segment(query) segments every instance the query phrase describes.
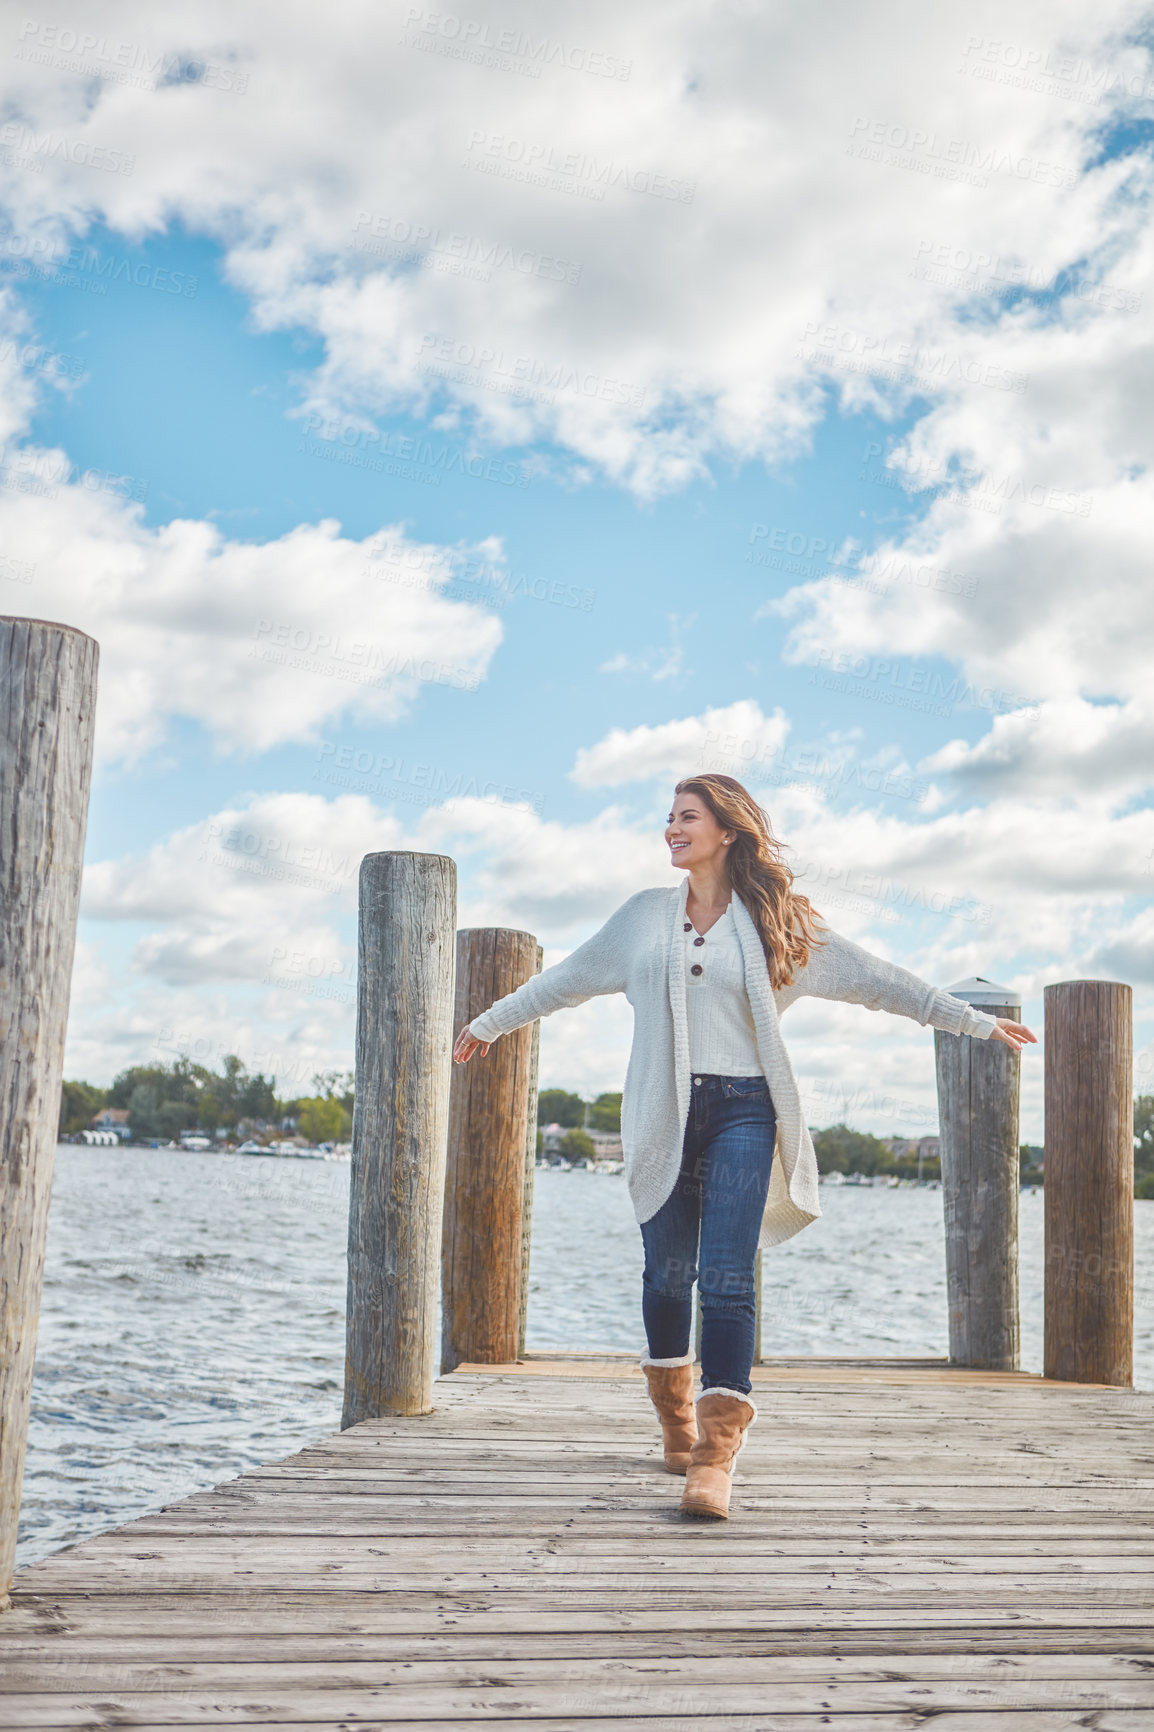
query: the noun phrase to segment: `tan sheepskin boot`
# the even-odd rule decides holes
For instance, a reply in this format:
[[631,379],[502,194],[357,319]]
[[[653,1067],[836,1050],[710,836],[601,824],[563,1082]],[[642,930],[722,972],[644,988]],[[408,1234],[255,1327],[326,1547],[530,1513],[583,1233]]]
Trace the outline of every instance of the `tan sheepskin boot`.
[[698,1440],[692,1450],[680,1509],[683,1515],[724,1520],[728,1518],[732,1479],[736,1455],[744,1444],[747,1429],[756,1416],[756,1408],[750,1398],[735,1391],[715,1387],[701,1393],[697,1399]]
[[682,1475],[686,1473],[690,1460],[690,1453],[697,1440],[697,1427],[695,1418],[693,1356],[689,1354],[682,1358],[671,1360],[642,1360],[651,1399],[660,1419],[663,1437],[665,1467],[668,1472]]

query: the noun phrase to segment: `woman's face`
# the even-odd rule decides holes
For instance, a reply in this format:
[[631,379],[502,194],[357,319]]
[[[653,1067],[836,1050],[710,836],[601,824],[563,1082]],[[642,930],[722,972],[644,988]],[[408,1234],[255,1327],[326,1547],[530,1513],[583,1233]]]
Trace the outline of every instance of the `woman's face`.
[[697,794],[687,793],[675,795],[665,833],[672,865],[685,869],[717,864],[728,855],[734,832],[719,824],[706,804]]

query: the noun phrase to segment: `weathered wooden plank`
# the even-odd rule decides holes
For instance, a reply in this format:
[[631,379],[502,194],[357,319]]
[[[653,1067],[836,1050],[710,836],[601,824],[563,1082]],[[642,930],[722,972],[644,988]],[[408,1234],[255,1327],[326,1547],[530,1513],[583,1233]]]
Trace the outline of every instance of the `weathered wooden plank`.
[[924,1602],[919,1596],[894,1592],[879,1606],[863,1605],[859,1597],[780,1606],[754,1602],[748,1610],[712,1620],[704,1632],[699,1607],[601,1605],[499,1596],[491,1606],[483,1600],[415,1594],[382,1595],[336,1584],[322,1592],[220,1586],[206,1594],[175,1594],[163,1588],[138,1595],[129,1587],[94,1598],[86,1594],[15,1595],[13,1608],[0,1625],[0,1642],[22,1641],[30,1634],[70,1640],[116,1632],[146,1640],[330,1640],[522,1638],[589,1635],[601,1644],[639,1638],[688,1642],[696,1652],[702,1641],[802,1643],[861,1643],[869,1650],[962,1640],[973,1650],[979,1643],[1010,1651],[1060,1642],[1071,1652],[1149,1649],[1152,1623],[1147,1605],[1094,1606],[1072,1592],[1069,1605],[1015,1601],[976,1593]]
[[[93,1563],[61,1557],[52,1580],[71,1592],[121,1590],[131,1582],[137,1591],[211,1592],[214,1585],[250,1584],[281,1591],[310,1587],[322,1592],[326,1584],[371,1588],[384,1593],[526,1594],[623,1596],[635,1603],[693,1601],[694,1589],[684,1581],[685,1567],[670,1567],[667,1572],[639,1561],[632,1567],[582,1567],[561,1562],[553,1569],[518,1567],[515,1562],[450,1560],[423,1570],[398,1568],[388,1560],[347,1560],[335,1554],[293,1565],[291,1559],[259,1558],[247,1553],[238,1558],[212,1557],[180,1567],[154,1565],[146,1553]],[[1151,1572],[1134,1568],[1131,1559],[1101,1572],[1067,1563],[1055,1569],[1032,1568],[1028,1559],[985,1570],[958,1565],[908,1564],[886,1559],[859,1566],[848,1560],[833,1560],[824,1568],[784,1559],[779,1569],[769,1561],[740,1565],[719,1561],[712,1570],[702,1558],[691,1569],[699,1595],[722,1607],[731,1599],[772,1598],[836,1588],[861,1594],[874,1589],[879,1596],[898,1590],[908,1593],[1023,1594],[1054,1598],[1077,1594],[1120,1605],[1130,1595],[1150,1598]],[[29,1591],[47,1589],[47,1582],[34,1565],[29,1572]]]
[[727,1633],[701,1630],[694,1642],[623,1639],[559,1634],[534,1640],[531,1632],[496,1638],[379,1639],[375,1644],[356,1639],[198,1637],[180,1642],[138,1638],[139,1645],[114,1641],[5,1651],[0,1694],[48,1694],[161,1689],[176,1680],[215,1690],[290,1684],[294,1690],[327,1688],[336,1683],[383,1683],[420,1677],[422,1670],[440,1682],[461,1681],[467,1669],[499,1663],[528,1678],[585,1664],[603,1672],[660,1659],[666,1677],[740,1677],[746,1681],[815,1680],[835,1675],[841,1682],[892,1677],[911,1682],[962,1677],[968,1680],[1020,1678],[1098,1680],[1151,1675],[1147,1652],[974,1652],[959,1638],[952,1647],[890,1651],[879,1641],[872,1651],[805,1651],[803,1647],[726,1640]]
[[[1080,1710],[1033,1711],[1016,1709],[1009,1713],[1000,1710],[934,1713],[933,1732],[1083,1732],[1091,1723],[1095,1732],[1147,1732],[1150,1722],[1147,1710],[1108,1709],[1094,1712],[1091,1718]],[[915,1711],[894,1713],[854,1712],[779,1713],[764,1707],[754,1714],[711,1713],[708,1724],[722,1732],[833,1732],[915,1732],[920,1724]],[[577,1725],[585,1732],[622,1732],[622,1717],[533,1715],[528,1720],[536,1732],[572,1732]],[[461,1715],[449,1718],[425,1717],[414,1719],[376,1718],[370,1726],[387,1724],[401,1732],[456,1732],[464,1722]],[[662,1732],[701,1732],[701,1715],[659,1714]],[[309,1719],[313,1732],[351,1732],[348,1720]],[[255,1722],[213,1716],[210,1724],[221,1732],[243,1732]],[[149,1720],[116,1722],[144,1727],[147,1732],[176,1732],[177,1723]],[[301,1721],[259,1721],[264,1732],[298,1732]],[[647,1716],[639,1713],[629,1718],[639,1724],[648,1724]],[[509,1718],[498,1723],[513,1725],[521,1721]]]
[[[641,1683],[651,1675],[648,1657],[604,1652],[598,1654],[554,1652],[535,1657],[510,1652],[500,1655],[459,1654],[444,1648],[436,1654],[306,1659],[298,1656],[164,1660],[90,1653],[73,1657],[7,1657],[0,1679],[0,1695],[114,1692],[248,1692],[290,1688],[293,1693],[377,1689],[402,1684],[425,1690],[475,1684],[483,1667],[484,1681],[510,1688],[545,1688],[559,1680],[589,1688],[626,1679]],[[735,1683],[776,1687],[785,1683],[845,1686],[854,1683],[994,1685],[996,1691],[1028,1684],[1135,1684],[1154,1700],[1154,1678],[1144,1655],[930,1654],[886,1653],[870,1656],[715,1654],[704,1631],[698,1651],[682,1656],[661,1656],[664,1685],[682,1681],[694,1688]]]
[[[545,1555],[576,1569],[587,1569],[598,1559],[606,1571],[617,1569],[629,1558],[650,1553],[654,1577],[690,1565],[708,1572],[704,1557],[753,1571],[767,1568],[820,1569],[823,1564],[874,1569],[934,1571],[985,1575],[992,1581],[1009,1570],[1108,1573],[1113,1567],[1131,1576],[1148,1574],[1149,1538],[1124,1544],[1114,1540],[1031,1542],[1014,1545],[966,1545],[951,1535],[852,1544],[843,1534],[817,1535],[809,1546],[699,1539],[664,1545],[634,1529],[614,1530],[614,1537],[599,1537],[588,1528],[574,1542],[555,1531],[524,1535],[493,1530],[477,1538],[464,1531],[432,1531],[398,1540],[384,1532],[374,1535],[339,1528],[329,1536],[286,1529],[279,1534],[282,1551],[297,1545],[303,1559],[328,1556],[321,1548],[326,1539],[346,1551],[345,1569],[356,1558],[384,1559],[398,1579],[422,1567],[421,1539],[425,1540],[425,1556],[434,1548],[448,1570],[472,1561],[478,1567],[506,1568],[517,1555],[526,1569],[539,1567]],[[143,1534],[120,1556],[134,1559],[145,1550],[166,1546],[171,1557],[174,1539],[190,1553],[188,1568],[204,1568],[198,1545],[204,1531],[183,1530],[176,1535]],[[237,1537],[246,1545],[259,1543],[268,1530],[249,1531]],[[73,1568],[94,1563],[94,1559],[76,1559]]]
[[[1128,1524],[1122,1518],[1105,1525],[1100,1519],[1062,1524],[1060,1529],[1023,1523],[975,1524],[931,1519],[918,1525],[876,1523],[870,1520],[806,1523],[803,1536],[786,1529],[775,1535],[731,1529],[719,1542],[743,1552],[770,1544],[790,1550],[814,1551],[835,1544],[889,1548],[949,1547],[978,1554],[1016,1550],[1054,1551],[1056,1542],[1065,1551],[1121,1555],[1154,1551],[1154,1527],[1150,1523]],[[219,1532],[226,1517],[228,1534],[262,1533],[336,1538],[344,1536],[379,1537],[398,1547],[416,1547],[433,1535],[443,1540],[456,1533],[480,1546],[491,1542],[495,1523],[479,1536],[472,1514],[448,1520],[398,1521],[383,1498],[379,1507],[358,1513],[353,1498],[326,1510],[324,1499],[315,1499],[305,1508],[258,1508],[243,1514],[228,1506],[143,1519],[117,1531],[131,1541]],[[507,1520],[499,1525],[503,1535],[528,1541],[550,1539],[564,1530],[567,1543],[615,1548],[655,1543],[653,1518],[638,1520],[613,1510],[563,1522],[546,1518],[530,1521]],[[664,1547],[697,1543],[675,1531],[661,1542]]]
[[[221,1693],[200,1691],[193,1685],[148,1693],[122,1689],[100,1694],[99,1711],[119,1724],[140,1725],[162,1718],[172,1724],[199,1724],[222,1717],[259,1724],[274,1718],[290,1724],[314,1722],[318,1710],[333,1719],[387,1721],[397,1718],[524,1719],[558,1714],[577,1720],[599,1713],[653,1719],[672,1713],[709,1715],[717,1704],[718,1685],[679,1678],[669,1682],[652,1667],[636,1679],[620,1668],[617,1677],[588,1682],[579,1676],[561,1676],[535,1684],[503,1676],[500,1664],[480,1670],[461,1685],[405,1682],[359,1689],[336,1684],[320,1693],[258,1687],[251,1697],[243,1686]],[[928,1681],[910,1684],[897,1680],[843,1683],[834,1678],[807,1683],[784,1681],[772,1685],[772,1714],[827,1713],[838,1708],[856,1713],[911,1713],[1059,1711],[1084,1717],[1098,1710],[1154,1710],[1154,1684],[1150,1679],[1080,1680]],[[0,1704],[12,1718],[7,1723],[28,1727],[76,1723],[94,1712],[92,1697],[45,1693],[5,1696]],[[726,1680],[723,1700],[730,1713],[766,1714],[766,1684]]]
[[[1108,1709],[1094,1712],[1092,1718],[1080,1710],[1014,1710],[1009,1713],[1000,1710],[934,1713],[933,1732],[1083,1732],[1091,1723],[1095,1732],[1147,1732],[1150,1722],[1147,1710]],[[722,1732],[811,1732],[914,1732],[921,1723],[915,1711],[894,1713],[852,1712],[779,1713],[764,1707],[754,1714],[711,1713],[708,1724]],[[533,1715],[527,1719],[536,1732],[572,1732],[577,1725],[585,1732],[622,1732],[622,1717]],[[414,1719],[376,1718],[370,1726],[387,1724],[401,1732],[456,1732],[464,1722],[458,1714],[450,1718],[424,1717]],[[661,1732],[701,1732],[702,1716],[660,1713]],[[307,1721],[315,1732],[350,1732],[349,1721],[321,1718]],[[221,1732],[244,1732],[254,1721],[226,1719],[214,1714],[210,1724]],[[149,1719],[143,1722],[127,1720],[116,1723],[146,1727],[146,1732],[176,1732],[176,1724]],[[298,1732],[301,1721],[262,1720],[263,1732]],[[639,1712],[629,1718],[639,1724],[648,1724],[648,1717]],[[522,1722],[509,1717],[500,1723],[511,1725]],[[498,1715],[487,1715],[489,1721],[498,1721]],[[90,1728],[92,1721],[80,1722]]]
[[[1150,1535],[1081,1538],[1072,1536],[1015,1538],[994,1534],[974,1537],[963,1532],[854,1536],[843,1530],[804,1538],[724,1535],[708,1539],[710,1556],[751,1560],[763,1557],[802,1559],[867,1559],[938,1560],[952,1567],[966,1558],[979,1566],[989,1559],[1045,1559],[1062,1568],[1065,1560],[1080,1567],[1093,1560],[1105,1568],[1114,1560],[1135,1559],[1139,1569],[1154,1556]],[[277,1527],[229,1524],[229,1536],[238,1543],[271,1537],[288,1544],[322,1547],[340,1539],[352,1545],[369,1543],[388,1558],[428,1558],[430,1538],[436,1537],[438,1547],[457,1557],[491,1556],[497,1544],[503,1557],[512,1555],[515,1547],[527,1559],[539,1558],[546,1546],[556,1558],[635,1558],[642,1549],[673,1562],[699,1556],[703,1540],[690,1532],[656,1536],[641,1529],[599,1535],[592,1527],[576,1534],[569,1526],[527,1534],[474,1534],[464,1523],[458,1532],[396,1534],[383,1527],[374,1534],[352,1521],[325,1524],[318,1518],[311,1523],[284,1524]],[[129,1548],[177,1541],[195,1555],[197,1542],[213,1531],[206,1523],[176,1528],[133,1529]]]

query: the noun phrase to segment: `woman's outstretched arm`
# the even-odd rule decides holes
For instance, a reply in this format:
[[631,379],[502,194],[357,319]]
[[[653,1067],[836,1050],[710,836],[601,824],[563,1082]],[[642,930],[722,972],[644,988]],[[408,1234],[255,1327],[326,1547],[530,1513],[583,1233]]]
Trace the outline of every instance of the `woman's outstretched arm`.
[[467,1062],[476,1050],[486,1053],[490,1044],[499,1037],[562,1008],[574,1007],[593,997],[625,990],[628,937],[636,896],[621,906],[597,932],[572,952],[567,958],[534,976],[466,1025],[458,1034],[453,1053],[455,1062]]
[[991,1017],[950,994],[927,983],[908,970],[880,958],[831,930],[811,952],[809,962],[779,997],[783,1008],[796,997],[809,996],[858,1004],[904,1016],[952,1034],[997,1039],[1017,1050],[1036,1041],[1029,1028],[1008,1019]]

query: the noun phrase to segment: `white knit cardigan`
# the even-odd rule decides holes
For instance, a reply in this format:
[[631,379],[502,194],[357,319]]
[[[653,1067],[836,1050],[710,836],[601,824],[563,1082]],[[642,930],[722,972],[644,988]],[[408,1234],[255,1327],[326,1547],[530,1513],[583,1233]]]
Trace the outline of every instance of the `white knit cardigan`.
[[[672,1193],[680,1167],[691,1094],[683,930],[689,883],[687,876],[680,885],[643,890],[626,901],[594,935],[559,963],[543,971],[470,1022],[471,1033],[487,1043],[538,1018],[602,995],[623,992],[634,1009],[634,1034],[622,1097],[622,1139],[627,1183],[638,1222],[649,1220]],[[779,1014],[799,997],[812,996],[886,1010],[951,1033],[988,1038],[997,1022],[902,968],[878,958],[834,932],[827,932],[791,985],[774,991],[758,932],[747,909],[735,893],[731,903],[744,957],[746,986],[756,1029],[761,1069],[769,1085],[777,1122],[775,1154],[759,1243],[764,1246],[783,1242],[820,1216],[817,1160],[779,1024]]]

